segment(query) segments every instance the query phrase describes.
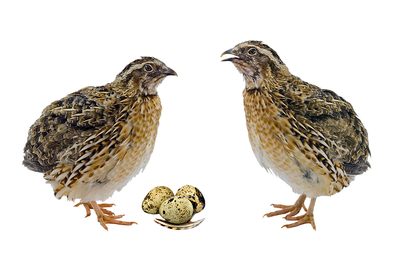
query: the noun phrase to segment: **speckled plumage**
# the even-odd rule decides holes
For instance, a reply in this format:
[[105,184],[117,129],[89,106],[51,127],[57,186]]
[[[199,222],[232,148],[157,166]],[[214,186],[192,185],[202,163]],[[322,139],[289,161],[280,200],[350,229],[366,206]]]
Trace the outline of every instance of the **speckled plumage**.
[[[313,209],[316,197],[333,195],[349,185],[355,176],[364,173],[369,167],[368,158],[370,154],[367,132],[351,105],[332,91],[323,89],[303,81],[299,78],[291,74],[276,52],[268,46],[258,41],[246,41],[223,53],[238,56],[223,61],[231,61],[243,75],[246,83],[246,87],[243,92],[245,113],[249,139],[254,153],[260,164],[267,170],[271,170],[292,187],[293,191],[301,195],[297,203],[291,206],[272,205],[282,210],[266,214],[268,217],[280,214],[289,213],[285,219],[298,221],[284,226],[293,227],[305,223],[311,223],[315,230],[313,215]],[[312,198],[309,210],[304,216],[294,217],[304,205],[305,196]]]
[[[54,102],[44,109],[40,117],[30,128],[27,142],[24,150],[25,154],[23,164],[31,170],[44,173],[44,177],[53,187],[55,196],[59,199],[65,196],[70,200],[80,199],[90,216],[90,208],[97,206],[96,201],[103,201],[110,197],[116,190],[120,190],[136,175],[145,168],[153,151],[162,107],[156,88],[166,76],[177,74],[162,62],[152,57],[143,57],[127,65],[112,83],[96,87],[91,86],[82,89]],[[104,223],[111,223],[122,224],[117,221],[110,220],[101,222],[103,215],[98,215],[100,223],[107,229]],[[112,219],[119,218],[119,216],[108,216]],[[108,214],[113,215],[111,212],[101,209]]]

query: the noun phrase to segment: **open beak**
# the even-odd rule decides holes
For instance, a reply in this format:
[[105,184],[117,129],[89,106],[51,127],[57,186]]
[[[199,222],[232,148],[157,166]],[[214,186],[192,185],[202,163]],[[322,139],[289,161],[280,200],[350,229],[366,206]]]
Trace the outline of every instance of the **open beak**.
[[[243,60],[239,57],[235,57],[231,58],[223,59],[222,62],[226,61],[230,61],[232,62],[236,60]],[[226,51],[221,54],[221,58],[224,55],[229,54],[234,55],[233,50],[234,49],[230,49]]]
[[167,66],[167,71],[162,73],[167,76],[171,75],[178,76],[176,72],[170,68],[168,67]]

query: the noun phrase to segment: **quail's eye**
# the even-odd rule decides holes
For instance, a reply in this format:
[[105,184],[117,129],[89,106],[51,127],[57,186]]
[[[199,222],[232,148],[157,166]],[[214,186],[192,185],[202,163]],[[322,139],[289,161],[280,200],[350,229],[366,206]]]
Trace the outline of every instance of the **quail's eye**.
[[250,48],[247,53],[252,56],[256,55],[257,54],[257,50],[254,48]]
[[153,67],[149,64],[146,64],[144,67],[144,69],[146,72],[150,72],[153,71]]

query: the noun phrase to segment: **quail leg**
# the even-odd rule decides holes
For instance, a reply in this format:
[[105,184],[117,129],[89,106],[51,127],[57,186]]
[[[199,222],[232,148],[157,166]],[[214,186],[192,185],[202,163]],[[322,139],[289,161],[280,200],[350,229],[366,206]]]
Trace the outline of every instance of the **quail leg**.
[[288,205],[290,206],[277,204],[272,204],[272,207],[282,209],[277,211],[268,213],[263,216],[271,217],[283,214],[290,213],[284,217],[284,218],[288,220],[291,218],[293,218],[293,216],[298,214],[301,210],[303,208],[304,208],[306,212],[307,210],[304,205],[304,202],[306,198],[306,195],[302,193],[294,205]]
[[104,229],[108,230],[108,228],[105,224],[110,224],[127,225],[138,224],[135,222],[128,222],[116,220],[121,218],[125,215],[119,215],[115,216],[114,213],[104,208],[107,207],[111,207],[115,204],[99,204],[98,205],[96,201],[90,201],[92,202],[85,203],[79,202],[75,207],[80,205],[83,204],[85,208],[87,213],[86,217],[90,216],[91,214],[90,209],[94,210],[97,216],[99,222]]
[[[88,202],[79,202],[78,204],[74,205],[74,207],[79,207],[77,206],[83,205],[84,206],[86,210],[86,214],[85,218],[90,216],[91,214],[90,208],[91,209],[93,209],[92,205]],[[98,205],[101,209],[101,210],[104,214],[111,215],[111,216],[115,215],[114,213],[104,208],[109,207],[111,207],[115,205],[116,204],[108,204],[104,203],[102,204],[98,204]]]
[[303,224],[310,223],[314,230],[316,230],[316,226],[314,220],[313,212],[316,200],[316,198],[312,198],[310,204],[309,208],[305,214],[300,216],[295,217],[291,216],[291,217],[286,216],[285,218],[286,220],[290,220],[297,221],[297,222],[290,224],[282,226],[282,227],[291,228],[296,227]]

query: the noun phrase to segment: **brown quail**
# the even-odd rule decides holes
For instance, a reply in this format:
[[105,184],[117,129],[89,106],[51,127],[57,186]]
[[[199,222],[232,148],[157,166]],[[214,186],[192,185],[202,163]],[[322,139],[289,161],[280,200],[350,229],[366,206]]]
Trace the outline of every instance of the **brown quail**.
[[53,188],[57,200],[65,196],[70,200],[81,199],[76,206],[84,205],[88,217],[93,208],[101,225],[107,230],[106,224],[130,225],[135,222],[126,222],[118,220],[124,215],[116,216],[110,211],[106,209],[114,204],[97,204],[97,201],[103,201],[112,196],[115,191],[119,191],[135,176],[145,168],[153,151],[161,114],[161,102],[156,90],[167,75],[177,75],[173,70],[167,67],[164,63],[153,57],[143,57],[128,64],[116,77],[114,81],[103,86],[90,86],[82,89],[52,103],[44,109],[40,117],[30,128],[27,142],[24,149],[24,157],[23,164],[30,170],[43,173],[45,179]]
[[[316,197],[333,195],[349,185],[356,175],[364,173],[370,166],[368,159],[370,154],[367,131],[356,114],[351,104],[332,91],[323,89],[308,83],[291,74],[276,52],[267,45],[259,41],[248,41],[239,44],[221,55],[231,54],[235,57],[222,60],[232,62],[244,77],[246,86],[243,92],[244,104],[248,134],[252,149],[261,166],[272,171],[290,186],[300,197],[294,205],[271,205],[281,210],[265,214],[269,217],[288,213],[284,219],[296,222],[282,226],[290,228],[309,223],[316,230],[313,213]],[[304,206],[305,197],[312,198],[308,210]],[[296,216],[301,210],[303,206],[306,211],[305,215]]]

